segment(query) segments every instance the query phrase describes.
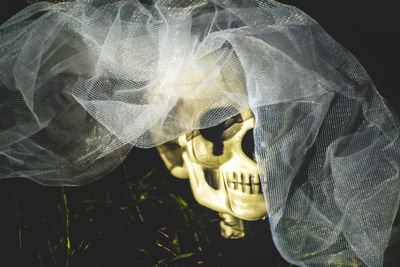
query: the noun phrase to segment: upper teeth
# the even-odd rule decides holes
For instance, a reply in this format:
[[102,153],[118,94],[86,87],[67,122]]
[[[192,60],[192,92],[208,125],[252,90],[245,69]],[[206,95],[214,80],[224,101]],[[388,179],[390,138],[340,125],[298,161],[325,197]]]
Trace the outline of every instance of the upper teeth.
[[232,172],[225,172],[224,175],[227,182],[228,187],[231,189],[241,191],[245,193],[254,194],[260,194],[262,193],[260,185],[260,181],[258,175],[250,174],[246,173]]

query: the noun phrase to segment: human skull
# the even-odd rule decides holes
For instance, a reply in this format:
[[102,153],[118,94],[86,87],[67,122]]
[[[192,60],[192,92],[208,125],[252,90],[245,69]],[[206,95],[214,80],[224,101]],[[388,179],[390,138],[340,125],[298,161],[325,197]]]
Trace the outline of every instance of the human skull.
[[[158,147],[160,155],[173,176],[180,178],[189,178],[192,191],[196,200],[201,204],[218,212],[221,219],[220,223],[222,236],[226,238],[240,238],[245,236],[243,220],[256,220],[266,216],[266,209],[254,155],[254,142],[252,132],[254,125],[254,117],[250,109],[239,113],[239,109],[247,104],[246,79],[239,58],[228,45],[216,51],[198,58],[187,65],[169,64],[162,79],[156,84],[153,94],[148,96],[152,101],[168,99],[175,104],[173,111],[177,120],[187,128],[198,128],[187,134],[183,134],[175,140],[166,143]],[[214,119],[219,118],[231,118],[216,126],[207,129],[210,118]],[[219,101],[227,96],[234,100],[229,106]],[[164,133],[156,127],[151,131],[156,140],[159,135]]]
[[254,126],[254,117],[249,109],[212,128],[196,130],[188,134],[182,135],[176,140],[158,147],[159,152],[167,167],[174,176],[181,178],[189,178],[192,191],[196,200],[202,205],[219,212],[245,220],[253,221],[266,216],[266,209],[254,154],[253,130]]

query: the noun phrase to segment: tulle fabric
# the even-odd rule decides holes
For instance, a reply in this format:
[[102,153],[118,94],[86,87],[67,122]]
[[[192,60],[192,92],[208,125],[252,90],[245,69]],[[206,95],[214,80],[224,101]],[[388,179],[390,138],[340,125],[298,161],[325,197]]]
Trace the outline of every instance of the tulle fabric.
[[82,185],[100,178],[120,164],[133,147],[149,148],[162,144],[194,129],[214,126],[250,107],[256,118],[254,134],[256,155],[274,241],[282,256],[292,263],[305,266],[338,265],[354,262],[368,266],[381,266],[399,201],[399,121],[376,90],[368,75],[354,57],[328,36],[317,23],[296,8],[272,1],[225,1],[221,0],[199,1],[158,1],[150,7],[135,1],[107,1],[71,1],[63,4],[37,3],[20,12],[0,27],[0,178],[24,177],[45,185]]

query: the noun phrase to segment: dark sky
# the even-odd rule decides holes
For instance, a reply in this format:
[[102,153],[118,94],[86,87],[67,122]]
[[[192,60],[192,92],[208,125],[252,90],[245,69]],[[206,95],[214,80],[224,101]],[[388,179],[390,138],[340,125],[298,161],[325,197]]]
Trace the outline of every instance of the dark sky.
[[304,11],[312,17],[337,41],[350,51],[359,60],[373,80],[378,90],[388,101],[397,112],[400,113],[400,105],[397,91],[399,87],[398,79],[399,75],[398,70],[399,58],[399,44],[400,24],[398,20],[398,10],[393,6],[385,4],[377,5],[378,1],[362,0],[282,0],[282,2],[296,6]]

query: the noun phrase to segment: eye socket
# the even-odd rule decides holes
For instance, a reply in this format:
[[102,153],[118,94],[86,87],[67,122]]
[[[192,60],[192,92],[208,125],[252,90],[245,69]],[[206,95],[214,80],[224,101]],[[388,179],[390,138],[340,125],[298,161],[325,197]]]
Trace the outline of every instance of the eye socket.
[[[224,153],[224,142],[235,136],[243,127],[243,123],[250,118],[245,111],[244,113],[240,113],[215,126],[207,128],[194,130],[186,135],[186,140],[191,143],[191,148],[189,150],[194,160],[201,164],[205,164],[209,166],[219,166],[231,158],[231,153]],[[250,145],[248,141],[245,141],[245,151],[250,151],[247,153],[250,159],[254,159],[254,143],[252,133],[250,133],[244,138],[250,140]],[[225,109],[216,109],[205,113],[202,117],[200,125],[204,126],[210,117],[218,117]],[[220,111],[220,114],[215,112]]]
[[213,142],[214,142],[220,139],[222,134],[225,129],[225,123],[222,123],[215,126],[209,128],[201,129],[199,131],[202,136],[207,140]]
[[[207,140],[204,136],[199,133],[199,130],[195,130],[195,133],[189,136],[190,140],[191,148],[187,151],[191,152],[192,158],[194,160],[201,164],[204,164],[210,166],[215,166],[215,167],[219,166],[229,158],[229,154],[224,155],[223,150],[223,141],[219,142],[218,141],[214,142]],[[188,135],[187,139],[188,141]]]
[[245,134],[242,140],[241,146],[243,151],[247,157],[255,161],[256,161],[255,153],[254,148],[254,142],[253,129],[249,129]]
[[205,129],[200,129],[200,134],[207,140],[213,143],[213,149],[212,153],[217,156],[222,155],[223,151],[223,142],[222,135],[225,126],[223,122],[213,127]]
[[218,156],[223,154],[223,141],[228,139],[234,135],[238,131],[240,127],[239,123],[243,121],[241,115],[239,114],[215,126],[208,128],[204,129],[200,129],[199,132],[205,139],[213,143],[213,155]]
[[215,126],[208,128],[200,129],[199,131],[202,136],[209,141],[213,142],[218,139],[221,138],[224,140],[228,139],[234,135],[240,128],[240,123],[244,122],[243,121],[241,114],[237,114],[237,115]]

